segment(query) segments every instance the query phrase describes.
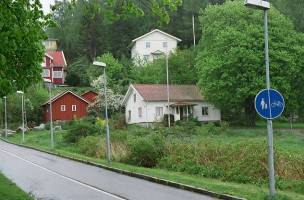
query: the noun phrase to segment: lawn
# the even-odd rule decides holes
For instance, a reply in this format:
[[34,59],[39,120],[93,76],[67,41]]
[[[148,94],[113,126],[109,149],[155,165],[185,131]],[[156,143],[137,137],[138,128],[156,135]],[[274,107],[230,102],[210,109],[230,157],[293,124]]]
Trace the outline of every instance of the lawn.
[[[210,177],[207,175],[196,174],[188,170],[180,170],[180,168],[171,168],[159,166],[152,168],[147,168],[126,164],[126,163],[116,161],[111,164],[114,167],[148,175],[178,182],[218,192],[247,198],[248,199],[262,199],[268,194],[267,183],[263,178],[259,181],[248,179],[244,179],[244,176],[237,177],[237,181],[232,181],[224,177]],[[277,179],[277,186],[282,199],[304,199],[303,179],[295,178],[292,169],[288,175],[288,169],[284,164],[287,156],[303,159],[304,141],[304,135],[301,129],[291,132],[284,129],[276,129],[274,133],[275,137],[275,149],[277,153],[277,158],[280,162],[277,168],[281,168],[285,170],[278,171],[278,174],[287,177]],[[227,152],[230,150],[239,155],[240,161],[244,153],[247,145],[251,148],[246,149],[249,151],[254,150],[257,155],[261,152],[254,148],[262,148],[264,154],[267,148],[266,136],[267,134],[265,129],[258,128],[254,129],[242,128],[231,128],[227,130],[213,133],[206,132],[205,129],[197,131],[200,133],[182,140],[190,141],[205,141],[203,145],[212,146],[216,145],[216,151],[221,152],[218,146],[222,146],[225,155],[225,151],[233,156],[233,152]],[[105,160],[96,158],[95,156],[86,156],[79,148],[77,144],[68,144],[63,141],[63,135],[66,131],[57,132],[55,138],[56,142],[56,146],[55,150],[51,150],[50,145],[50,136],[49,131],[44,131],[40,132],[33,132],[26,134],[25,141],[25,145],[27,145],[82,159],[101,164],[108,165]],[[115,138],[119,138],[118,135],[124,135],[125,132],[135,132],[147,132],[147,129],[141,129],[137,127],[130,127],[126,130],[120,131],[112,130],[112,142],[115,143]],[[241,174],[243,167],[237,165],[250,165],[246,159],[246,163],[241,163],[235,162],[235,166],[231,164],[237,173]],[[21,135],[16,135],[8,138],[11,142],[21,143]],[[249,162],[253,165],[254,160],[250,161],[253,157],[249,157]],[[172,131],[178,133],[178,127]],[[264,170],[264,176],[268,176],[266,170]],[[298,163],[298,166],[303,167],[302,163]],[[266,158],[262,160],[266,163]],[[252,169],[245,166],[250,171]]]
[[0,199],[3,200],[33,200],[33,198],[19,188],[13,183],[8,179],[0,173]]

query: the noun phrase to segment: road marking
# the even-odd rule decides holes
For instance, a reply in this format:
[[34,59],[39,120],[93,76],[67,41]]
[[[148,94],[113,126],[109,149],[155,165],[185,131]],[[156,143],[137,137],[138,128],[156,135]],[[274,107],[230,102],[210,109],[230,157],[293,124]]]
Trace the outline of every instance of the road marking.
[[31,161],[25,159],[13,153],[7,151],[1,148],[0,147],[0,151],[1,151],[12,156],[17,158],[25,162],[35,166],[50,173],[55,175],[60,176],[60,177],[83,186],[93,190],[104,194],[117,199],[122,200],[129,200],[125,198],[119,196],[105,191],[93,186],[87,184],[77,180],[61,174],[57,172],[44,167],[37,164]]

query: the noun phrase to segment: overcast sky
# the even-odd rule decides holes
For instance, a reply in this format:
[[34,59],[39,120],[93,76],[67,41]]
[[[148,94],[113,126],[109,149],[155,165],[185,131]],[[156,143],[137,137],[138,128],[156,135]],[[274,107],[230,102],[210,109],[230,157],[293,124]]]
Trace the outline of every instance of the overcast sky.
[[54,4],[55,0],[40,0],[41,4],[42,2],[43,9],[45,14],[48,14],[50,11],[50,5],[53,4]]

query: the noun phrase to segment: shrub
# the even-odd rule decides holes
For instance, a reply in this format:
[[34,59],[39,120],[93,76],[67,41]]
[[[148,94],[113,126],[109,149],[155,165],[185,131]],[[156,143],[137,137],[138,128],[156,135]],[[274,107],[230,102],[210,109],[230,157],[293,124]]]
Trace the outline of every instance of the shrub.
[[78,141],[77,146],[80,152],[81,153],[87,156],[96,157],[98,157],[98,150],[100,147],[100,139],[98,137],[94,136],[87,136],[82,138]]
[[154,133],[145,137],[135,138],[131,139],[129,142],[129,150],[130,152],[128,156],[128,160],[127,161],[132,164],[145,167],[155,167],[160,159],[161,159],[164,153],[164,137],[159,134]]
[[79,121],[75,123],[76,124],[72,126],[70,130],[68,130],[66,134],[65,134],[63,138],[65,142],[72,143],[77,143],[81,137],[85,137],[87,136],[96,134],[98,131],[98,127],[97,129],[96,125],[89,123],[85,121]]

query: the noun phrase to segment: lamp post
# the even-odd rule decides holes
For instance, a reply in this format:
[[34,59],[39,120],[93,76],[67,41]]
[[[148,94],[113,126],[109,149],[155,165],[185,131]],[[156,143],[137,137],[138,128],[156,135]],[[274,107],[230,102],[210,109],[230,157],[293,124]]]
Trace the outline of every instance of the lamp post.
[[[264,12],[264,27],[265,47],[265,55],[266,75],[266,85],[269,94],[269,92],[270,87],[269,62],[269,56],[268,35],[268,11],[270,8],[270,4],[268,1],[258,0],[245,0],[245,5],[249,7],[252,7],[256,9],[263,10]],[[269,178],[269,188],[270,196],[271,198],[275,196],[276,195],[275,186],[274,164],[273,151],[273,133],[272,120],[268,118],[267,122],[268,142],[268,158]],[[270,104],[270,98],[268,104],[269,106]]]
[[50,114],[50,126],[51,142],[51,147],[53,150],[54,146],[54,135],[53,124],[52,103],[52,89],[51,91],[52,84],[51,80],[47,79],[44,79],[44,83],[45,82],[49,89],[49,100],[50,108],[49,106]]
[[107,160],[109,164],[111,161],[111,155],[110,138],[110,133],[108,119],[107,101],[107,97],[106,86],[107,82],[106,75],[106,63],[101,62],[97,61],[95,61],[94,60],[93,65],[98,66],[103,68],[104,72],[104,87],[105,103],[105,110],[106,126],[106,137],[107,153]]
[[170,116],[170,97],[169,82],[169,71],[168,67],[169,69],[168,56],[169,56],[168,53],[168,43],[167,41],[166,50],[166,70],[167,86],[167,99],[168,115],[168,127],[172,126],[171,125]]
[[5,111],[5,138],[7,138],[7,98],[8,97],[4,96],[4,103],[5,109],[4,107]]
[[25,129],[24,122],[24,92],[22,91],[17,91],[18,94],[21,94],[22,98],[22,142],[24,142],[24,127]]

